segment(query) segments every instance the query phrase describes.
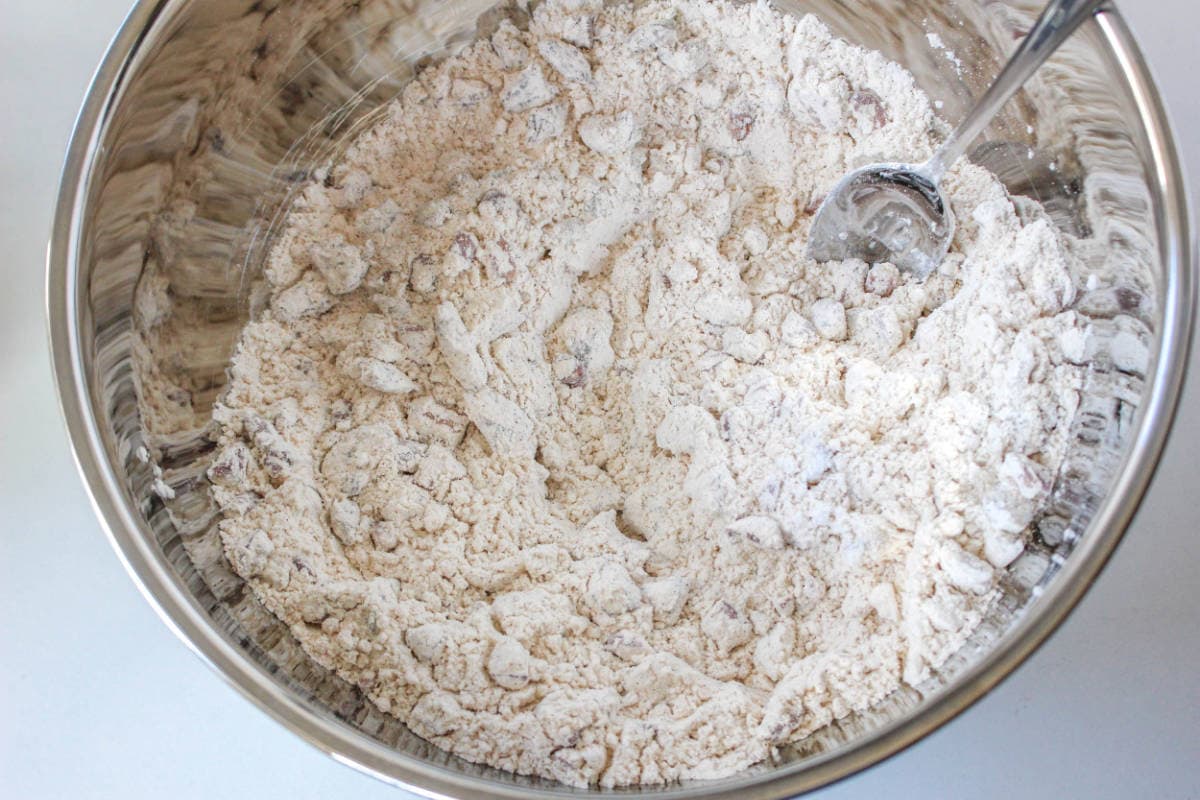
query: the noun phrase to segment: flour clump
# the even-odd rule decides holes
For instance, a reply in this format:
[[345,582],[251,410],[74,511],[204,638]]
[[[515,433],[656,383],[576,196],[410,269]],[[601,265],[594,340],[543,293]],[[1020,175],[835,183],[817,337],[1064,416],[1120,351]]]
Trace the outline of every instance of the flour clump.
[[309,652],[423,737],[468,760],[577,785],[624,786],[727,776],[908,684],[920,684],[965,642],[987,612],[1060,468],[1083,373],[1068,357],[1085,334],[1074,313],[1074,256],[1048,220],[1013,204],[993,175],[966,163],[949,174],[945,187],[960,223],[950,257],[926,282],[883,264],[812,262],[804,255],[814,208],[844,171],[882,157],[914,162],[931,154],[936,123],[929,101],[900,66],[835,38],[815,17],[789,18],[766,5],[673,0],[607,6],[592,0],[547,0],[522,31],[511,23],[419,75],[327,174],[300,191],[267,260],[270,303],[244,330],[217,418],[222,444],[209,473],[229,562]]

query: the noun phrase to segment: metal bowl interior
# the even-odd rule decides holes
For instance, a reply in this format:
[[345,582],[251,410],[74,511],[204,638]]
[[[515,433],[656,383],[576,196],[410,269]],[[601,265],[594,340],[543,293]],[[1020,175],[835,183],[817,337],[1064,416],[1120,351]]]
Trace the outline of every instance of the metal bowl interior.
[[[595,794],[467,763],[428,744],[365,700],[357,689],[315,664],[227,566],[215,530],[216,513],[203,478],[213,447],[209,420],[239,328],[256,306],[259,265],[298,179],[332,158],[416,72],[509,18],[521,22],[527,11],[490,0],[311,0],[299,3],[254,0],[142,0],[133,11],[94,80],[68,156],[49,259],[48,303],[56,376],[79,467],[115,548],[145,595],[176,634],[238,689],[295,733],[347,764],[429,796],[544,798]],[[1194,303],[1193,254],[1182,174],[1158,95],[1128,31],[1115,11],[1107,10],[1062,51],[994,125],[971,158],[997,172],[1014,196],[1034,197],[1071,236],[1096,279],[1075,306],[1094,326],[1088,377],[1068,459],[993,612],[969,643],[924,686],[901,689],[870,711],[838,721],[771,762],[727,780],[642,789],[639,793],[671,797],[783,798],[835,780],[897,752],[960,712],[1001,680],[1052,632],[1087,589],[1117,544],[1145,491],[1171,424],[1187,354]],[[850,41],[879,50],[909,68],[953,123],[996,70],[1041,3],[982,0],[780,0],[788,12],[815,12]],[[157,286],[172,297],[172,319],[151,331],[142,299]],[[178,393],[144,392],[145,374],[157,374]],[[158,468],[175,496],[166,501],[153,491]],[[929,45],[936,33],[960,61]]]

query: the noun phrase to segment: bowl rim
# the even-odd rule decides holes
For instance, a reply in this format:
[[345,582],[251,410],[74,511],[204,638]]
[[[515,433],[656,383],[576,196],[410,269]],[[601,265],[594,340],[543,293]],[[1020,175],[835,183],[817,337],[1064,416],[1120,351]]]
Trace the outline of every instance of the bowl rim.
[[[76,122],[63,169],[47,260],[46,307],[53,373],[75,463],[100,524],[131,579],[168,628],[229,685],[294,734],[336,760],[397,787],[431,798],[567,798],[584,796],[588,791],[518,786],[460,773],[390,748],[321,713],[317,706],[278,684],[217,631],[158,550],[143,535],[107,456],[88,383],[80,333],[79,245],[99,141],[156,24],[179,8],[177,0],[138,0],[114,38],[92,80]],[[1167,278],[1162,297],[1161,335],[1138,416],[1137,433],[1125,455],[1112,489],[1055,581],[987,655],[909,715],[818,757],[773,771],[748,774],[710,783],[695,782],[654,791],[661,798],[735,797],[764,800],[795,796],[843,779],[904,750],[966,710],[1004,680],[1057,629],[1096,580],[1135,515],[1157,467],[1177,409],[1190,352],[1196,302],[1195,250],[1185,177],[1164,105],[1129,27],[1111,5],[1094,18],[1144,125],[1151,162],[1145,166],[1154,195],[1162,264]]]

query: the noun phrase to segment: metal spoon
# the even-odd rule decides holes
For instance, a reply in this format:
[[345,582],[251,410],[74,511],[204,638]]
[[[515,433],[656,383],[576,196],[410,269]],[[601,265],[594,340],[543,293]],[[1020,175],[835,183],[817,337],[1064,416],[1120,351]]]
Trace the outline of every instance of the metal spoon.
[[989,90],[962,123],[929,161],[921,165],[895,164],[872,164],[849,173],[832,189],[819,208],[811,230],[808,252],[818,262],[858,259],[874,264],[887,261],[923,279],[938,267],[948,251],[954,232],[954,217],[938,186],[943,177],[992,119],[1045,62],[1084,22],[1092,17],[1107,0],[1052,0]]

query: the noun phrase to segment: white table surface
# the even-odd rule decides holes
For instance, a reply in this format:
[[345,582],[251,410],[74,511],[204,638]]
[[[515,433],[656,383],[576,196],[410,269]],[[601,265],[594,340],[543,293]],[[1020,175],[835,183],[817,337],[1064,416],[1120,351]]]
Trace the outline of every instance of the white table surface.
[[[406,798],[410,796],[351,771],[305,745],[243,700],[174,638],[137,593],[99,530],[73,466],[52,390],[42,309],[43,260],[60,160],[88,78],[127,8],[128,0],[0,1],[0,427],[0,798],[47,798]],[[1200,798],[1200,399],[1193,379],[1166,458],[1138,519],[1106,572],[1064,627],[1008,681],[955,721],[905,753],[815,796],[823,800],[888,797],[1000,799],[1077,798]],[[1126,0],[1124,7],[1154,66],[1173,113],[1194,186],[1200,186],[1200,99],[1197,92],[1200,10],[1192,0]]]

